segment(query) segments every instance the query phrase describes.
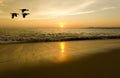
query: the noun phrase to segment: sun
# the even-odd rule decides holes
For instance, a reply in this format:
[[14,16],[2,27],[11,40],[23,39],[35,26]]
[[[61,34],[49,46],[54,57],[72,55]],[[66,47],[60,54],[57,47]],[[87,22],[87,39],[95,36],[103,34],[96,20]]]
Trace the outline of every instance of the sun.
[[59,23],[59,25],[62,29],[63,28],[65,27],[65,23],[61,22],[63,23]]

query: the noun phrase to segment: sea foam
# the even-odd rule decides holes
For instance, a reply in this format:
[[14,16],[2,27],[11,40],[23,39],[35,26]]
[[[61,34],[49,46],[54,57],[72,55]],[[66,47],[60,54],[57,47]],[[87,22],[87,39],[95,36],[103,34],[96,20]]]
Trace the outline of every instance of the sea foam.
[[0,43],[14,43],[29,42],[44,42],[59,41],[65,41],[80,40],[89,40],[104,39],[120,39],[120,29],[1,29],[0,34]]

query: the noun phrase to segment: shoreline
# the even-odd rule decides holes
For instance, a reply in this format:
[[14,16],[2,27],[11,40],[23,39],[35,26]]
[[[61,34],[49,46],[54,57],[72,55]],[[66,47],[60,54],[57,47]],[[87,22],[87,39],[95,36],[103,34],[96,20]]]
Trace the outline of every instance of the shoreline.
[[68,41],[78,41],[91,40],[105,40],[109,39],[107,40],[112,39],[120,39],[120,36],[101,36],[103,37],[100,36],[96,37],[98,36],[94,37],[82,37],[78,38],[80,37],[73,38],[69,38],[57,39],[29,39],[31,40],[27,39],[22,41],[17,40],[19,41],[0,41],[0,44],[11,44],[24,43],[31,43],[44,42],[55,42]]
[[[116,40],[115,39],[111,40],[97,40],[89,41],[91,40],[83,41],[77,41],[65,42],[45,43],[41,43],[27,44],[29,43],[23,44],[17,44],[0,46],[1,50],[0,52],[1,54],[1,61],[3,61],[0,66],[1,68],[0,77],[3,78],[47,78],[51,77],[56,78],[99,78],[115,78],[120,77],[119,73],[120,67],[120,61],[119,63],[120,55],[120,40]],[[64,45],[64,50],[63,48]],[[6,56],[7,58],[4,57]]]

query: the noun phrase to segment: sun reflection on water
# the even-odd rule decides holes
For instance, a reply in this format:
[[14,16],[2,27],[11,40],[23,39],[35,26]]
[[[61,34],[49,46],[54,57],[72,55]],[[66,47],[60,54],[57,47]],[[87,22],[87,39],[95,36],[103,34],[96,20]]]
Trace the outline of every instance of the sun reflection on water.
[[66,61],[67,60],[67,56],[65,52],[65,44],[66,43],[62,42],[60,44],[60,54],[58,58],[58,62],[60,63]]
[[60,43],[61,51],[62,55],[65,51],[64,48],[65,50],[65,46],[64,42],[62,42]]

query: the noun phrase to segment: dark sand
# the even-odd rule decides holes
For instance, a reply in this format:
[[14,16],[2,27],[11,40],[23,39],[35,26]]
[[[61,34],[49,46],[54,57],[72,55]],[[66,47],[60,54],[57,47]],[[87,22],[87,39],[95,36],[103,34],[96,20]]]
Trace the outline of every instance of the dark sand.
[[[86,48],[87,50],[83,50],[83,52],[86,52],[86,54],[83,54],[82,59],[79,54],[78,55],[74,55],[71,53],[69,57],[72,57],[71,60],[63,61],[65,62],[55,63],[44,63],[42,66],[41,63],[37,63],[34,65],[29,65],[30,63],[27,64],[15,69],[14,68],[18,66],[14,66],[15,65],[10,63],[11,66],[12,64],[13,66],[13,69],[8,70],[3,72],[2,70],[0,73],[0,78],[120,78],[120,40],[98,40],[94,41],[87,41],[69,42],[65,42],[66,44],[70,44],[67,46],[73,48],[76,46],[74,45],[75,43],[78,48],[74,48],[77,49],[79,49],[75,53],[79,52],[82,54],[81,50]],[[27,44],[27,45],[31,45],[34,49],[34,44]],[[1,69],[3,63],[1,61],[0,65]],[[87,51],[89,50],[92,52],[94,53],[89,53]],[[19,45],[21,44],[15,44],[11,46]],[[4,51],[5,47],[4,48],[0,48],[1,49]],[[74,52],[74,50],[71,49],[69,50]],[[68,46],[72,44],[75,46]],[[48,49],[47,51],[51,51],[52,50]],[[53,43],[55,45],[56,43],[57,42]],[[48,44],[52,44],[50,43],[45,43]],[[41,44],[43,43],[39,43],[37,44]],[[3,46],[2,44],[0,47]],[[25,47],[27,48],[29,46]],[[56,47],[52,48],[55,49],[55,48]],[[5,65],[8,66],[10,66],[9,65]],[[52,61],[47,61],[50,62]],[[46,47],[48,48],[50,47]],[[56,59],[55,57],[54,59]],[[88,47],[85,47],[86,46]]]

